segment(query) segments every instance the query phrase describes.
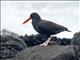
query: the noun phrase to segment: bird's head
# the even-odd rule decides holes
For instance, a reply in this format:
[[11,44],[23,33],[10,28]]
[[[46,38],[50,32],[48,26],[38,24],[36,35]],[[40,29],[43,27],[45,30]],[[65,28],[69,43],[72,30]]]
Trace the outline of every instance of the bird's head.
[[35,13],[31,13],[30,17],[22,23],[24,24],[30,20],[32,19],[33,20],[40,20],[41,19],[39,15],[40,14],[33,12]]

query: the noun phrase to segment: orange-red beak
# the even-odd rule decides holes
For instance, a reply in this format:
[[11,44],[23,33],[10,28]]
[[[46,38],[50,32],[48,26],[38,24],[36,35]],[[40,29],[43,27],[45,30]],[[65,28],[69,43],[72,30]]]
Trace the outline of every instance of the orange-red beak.
[[28,19],[23,22],[23,24],[24,24],[30,20],[31,18],[30,16]]

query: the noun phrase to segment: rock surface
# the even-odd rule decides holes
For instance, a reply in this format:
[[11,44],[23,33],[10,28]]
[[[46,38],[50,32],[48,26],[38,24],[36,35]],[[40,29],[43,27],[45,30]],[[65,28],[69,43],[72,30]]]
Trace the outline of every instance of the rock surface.
[[16,54],[20,52],[26,48],[27,48],[27,46],[22,39],[17,36],[19,35],[14,34],[10,32],[10,34],[8,31],[4,31],[5,33],[3,35],[3,32],[0,36],[1,37],[0,42],[1,43],[0,46],[0,60],[4,60],[12,58],[14,58]]
[[54,45],[46,47],[42,46],[36,46],[25,49],[23,52],[19,53],[15,59],[13,60],[74,60],[75,58],[75,53],[73,47],[74,46],[61,46],[57,45]]
[[[48,37],[44,35],[36,34],[37,35],[33,35],[27,36],[28,35],[22,36],[19,37],[22,38],[24,42],[25,42],[28,47],[29,47],[42,44],[43,43],[48,39]],[[62,45],[70,45],[71,41],[71,39],[67,38],[63,38],[63,39],[55,37],[54,35],[52,38],[51,36],[51,39],[49,43],[49,45],[53,44]],[[55,42],[55,43],[54,44],[54,42]]]
[[70,42],[74,45],[77,45],[79,48],[80,51],[80,32],[77,33],[73,35],[75,36],[72,38],[72,42]]
[[63,38],[63,39],[55,37],[52,37],[50,42],[48,46],[49,47],[40,46],[38,45],[44,42],[48,37],[47,37],[43,35],[39,35],[41,34],[26,36],[28,35],[23,36],[19,36],[18,34],[5,30],[4,29],[1,33],[0,38],[1,36],[0,43],[1,41],[0,48],[0,52],[1,50],[0,55],[0,60],[79,60],[80,54],[79,56],[80,52],[79,53],[80,49],[80,32],[75,34],[73,38],[72,39],[72,40],[67,38]]
[[[28,48],[27,49],[20,53],[16,56],[15,60],[79,60],[79,53],[78,48],[80,47],[79,43],[80,45],[79,40],[80,42],[80,36],[78,32],[77,34],[75,34],[72,40],[72,45],[65,46],[57,45],[51,45],[46,48],[41,46],[36,46]],[[74,45],[77,45],[79,47],[74,47]],[[54,38],[53,39],[54,41]],[[60,42],[60,39],[59,40]],[[62,42],[62,41],[61,40],[61,42]]]
[[73,39],[72,37],[72,41],[71,42],[74,47],[75,52],[77,53],[76,56],[79,60],[80,60],[80,32],[76,33],[75,32]]

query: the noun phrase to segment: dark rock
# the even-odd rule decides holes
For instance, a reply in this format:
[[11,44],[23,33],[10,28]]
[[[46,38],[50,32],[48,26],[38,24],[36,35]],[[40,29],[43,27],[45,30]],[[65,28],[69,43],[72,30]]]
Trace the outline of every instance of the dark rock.
[[75,32],[73,39],[72,37],[72,42],[70,42],[74,45],[77,45],[79,48],[80,51],[80,32],[76,33]]
[[[63,38],[63,39],[55,37],[52,37],[50,43],[49,41],[49,46],[46,48],[38,45],[46,41],[48,38],[47,36],[38,34],[34,35],[30,35],[30,36],[27,35],[23,36],[19,36],[18,34],[10,32],[11,31],[4,30],[1,32],[0,39],[1,37],[0,43],[1,41],[0,48],[0,52],[1,50],[0,55],[0,60],[61,60],[59,59],[64,60],[64,59],[69,60],[73,60],[77,58],[78,57],[74,57],[78,54],[74,52],[77,52],[73,50],[73,46],[67,46],[65,45],[70,45],[71,41],[71,39]],[[24,50],[25,48],[25,52]]]
[[17,55],[15,59],[14,57],[14,60],[74,60],[75,58],[75,52],[73,48],[73,46],[62,46],[56,45],[52,45],[47,47],[39,46],[30,47],[26,49]]
[[[45,42],[49,37],[45,36],[46,35],[44,35],[38,34],[34,35],[26,36],[28,35],[22,36],[19,37],[22,38],[24,42],[25,42],[28,47],[29,47],[41,44]],[[62,45],[70,45],[71,41],[71,39],[67,38],[63,38],[63,39],[55,37],[54,35],[52,38],[51,36],[51,39],[49,43],[49,45],[52,45],[53,43],[53,46],[55,41],[55,44]]]
[[44,35],[36,34],[37,35],[33,35],[27,36],[26,34],[23,38],[21,37],[25,42],[27,45],[29,47],[41,44],[41,43],[45,42],[48,37]]
[[80,32],[77,33],[75,33],[73,38],[72,39],[71,43],[74,47],[74,49],[76,53],[75,52],[77,60],[80,60]]
[[[19,37],[18,35],[10,32],[6,30],[4,30],[0,36],[1,40],[0,38],[0,44],[1,42],[0,47],[0,60],[4,60],[12,58],[14,58],[16,54],[20,52],[26,48],[27,48],[27,46],[24,41],[20,38]],[[4,34],[4,32],[5,32],[5,33]]]
[[64,38],[60,39],[62,38],[53,37],[52,36],[51,41],[56,41],[58,45],[70,45],[71,43],[71,39],[69,38]]

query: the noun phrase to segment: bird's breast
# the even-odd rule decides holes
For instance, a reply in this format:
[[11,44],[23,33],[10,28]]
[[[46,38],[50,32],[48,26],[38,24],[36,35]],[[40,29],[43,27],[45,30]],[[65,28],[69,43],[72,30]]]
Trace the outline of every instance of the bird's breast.
[[34,22],[32,22],[33,27],[38,33],[38,23]]

